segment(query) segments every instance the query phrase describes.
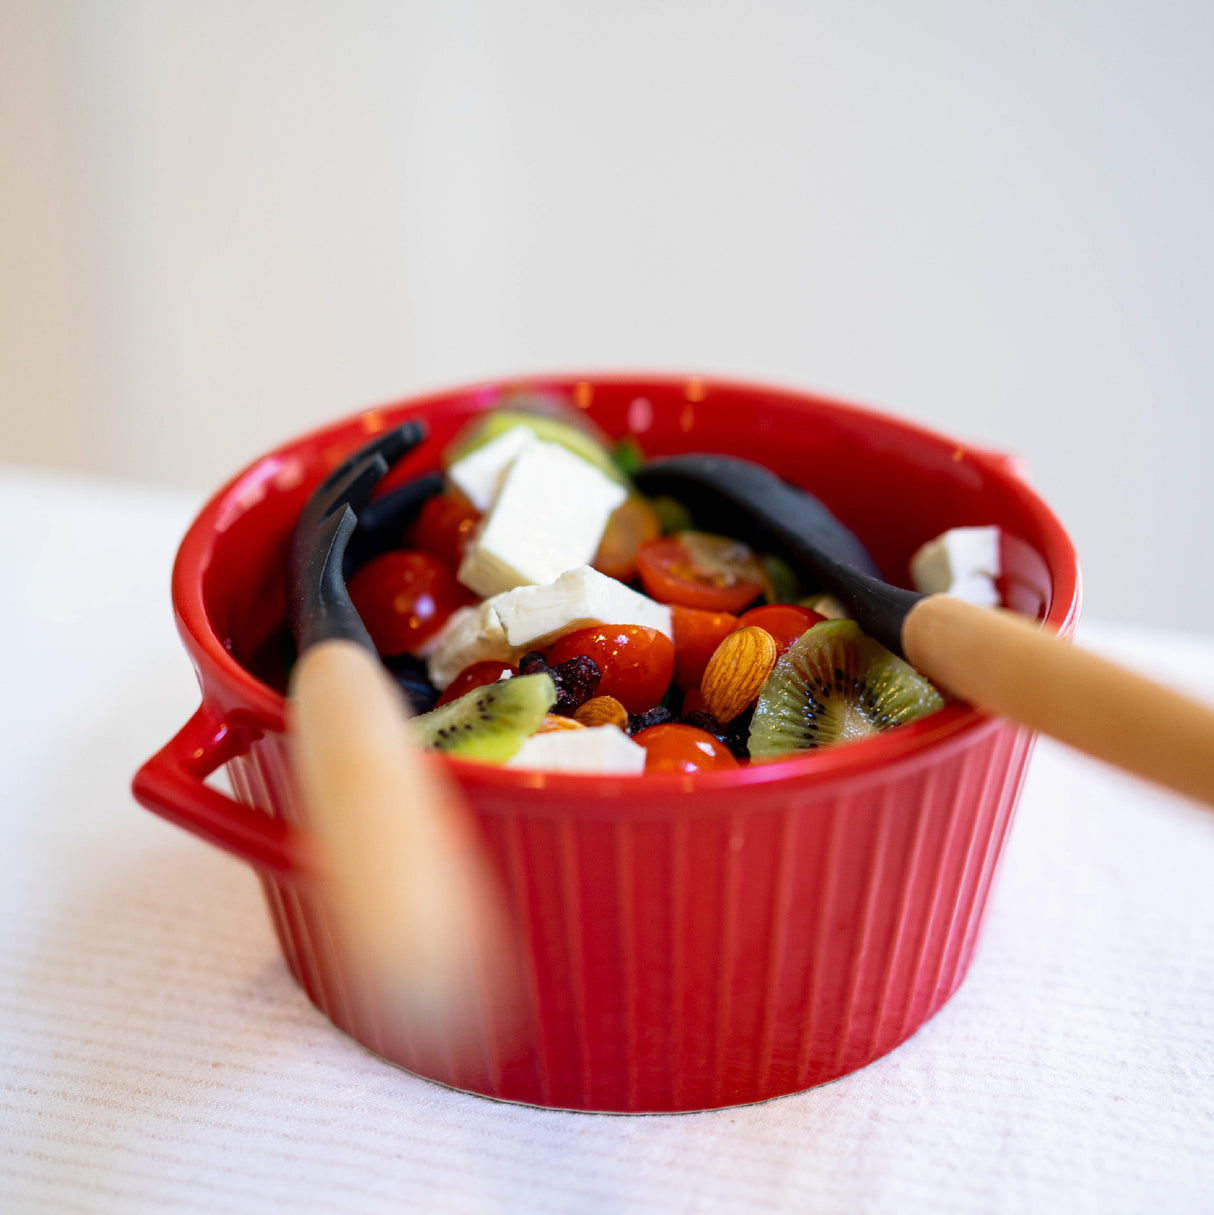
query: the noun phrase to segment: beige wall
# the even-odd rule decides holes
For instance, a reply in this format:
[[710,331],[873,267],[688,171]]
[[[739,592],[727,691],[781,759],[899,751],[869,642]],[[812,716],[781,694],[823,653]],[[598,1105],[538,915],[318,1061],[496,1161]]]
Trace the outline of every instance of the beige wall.
[[10,459],[75,463],[116,475],[211,487],[264,447],[335,415],[424,386],[541,368],[626,366],[724,371],[818,387],[881,405],[990,446],[1019,452],[1075,537],[1085,564],[1091,614],[1214,630],[1214,563],[1210,562],[1214,275],[1214,34],[1210,9],[1193,1],[975,4],[650,2],[603,5],[482,0],[0,0],[4,239],[1,455]]
[[68,184],[69,160],[66,145],[69,124],[56,37],[54,6],[34,0],[0,0],[0,459],[85,467],[90,461],[90,447],[82,395],[78,300],[73,268],[77,253]]

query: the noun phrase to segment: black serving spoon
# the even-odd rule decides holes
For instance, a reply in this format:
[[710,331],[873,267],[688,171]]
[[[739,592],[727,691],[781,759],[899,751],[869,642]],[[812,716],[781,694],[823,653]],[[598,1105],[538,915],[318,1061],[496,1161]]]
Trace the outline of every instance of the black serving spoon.
[[1214,804],[1214,710],[1071,645],[1017,613],[978,607],[944,595],[924,595],[885,583],[859,539],[812,494],[792,486],[759,465],[729,456],[693,454],[652,460],[633,475],[637,488],[647,495],[671,495],[686,504],[700,527],[748,541],[763,551],[775,551],[809,574],[839,599],[864,630],[940,686],[978,708],[1022,724],[1192,798]]
[[811,575],[817,584],[833,593],[865,632],[901,655],[900,627],[907,612],[923,596],[885,583],[864,544],[818,498],[791,485],[754,462],[723,455],[689,454],[650,461],[633,475],[638,489],[650,496],[671,495],[686,506],[701,529],[742,540],[757,551],[775,553]]

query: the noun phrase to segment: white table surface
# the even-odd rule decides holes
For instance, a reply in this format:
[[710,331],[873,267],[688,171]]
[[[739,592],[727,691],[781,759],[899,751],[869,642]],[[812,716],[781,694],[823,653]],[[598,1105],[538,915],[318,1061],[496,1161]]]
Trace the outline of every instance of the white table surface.
[[[251,871],[138,808],[128,792],[133,770],[183,722],[197,703],[196,683],[172,625],[167,586],[173,552],[200,499],[179,492],[0,468],[0,628],[4,649],[0,726],[0,1210],[7,1212],[784,1212],[1214,1212],[1214,815],[1044,741],[1035,755],[977,958],[957,997],[907,1044],[863,1071],[817,1090],[748,1108],[689,1115],[634,1117],[568,1114],[500,1104],[445,1090],[380,1063],[327,1025],[285,972]],[[1214,701],[1214,638],[1086,624],[1080,641]]]

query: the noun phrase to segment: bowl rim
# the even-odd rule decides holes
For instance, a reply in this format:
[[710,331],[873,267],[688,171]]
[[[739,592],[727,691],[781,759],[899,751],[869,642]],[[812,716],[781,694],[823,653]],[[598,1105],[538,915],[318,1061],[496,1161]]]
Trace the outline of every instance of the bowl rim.
[[[1054,581],[1044,623],[1065,636],[1074,631],[1082,600],[1081,576],[1073,544],[1057,517],[1024,479],[1017,459],[966,443],[906,419],[809,390],[716,375],[608,371],[552,373],[503,377],[411,395],[340,417],[287,440],[254,459],[214,492],[192,521],[179,546],[172,572],[172,600],[178,631],[198,674],[204,700],[241,706],[226,713],[226,721],[260,732],[282,733],[286,730],[287,699],[238,663],[209,624],[202,585],[222,519],[242,502],[253,505],[296,452],[359,423],[369,435],[405,416],[452,401],[473,399],[524,384],[535,389],[566,390],[579,383],[673,389],[695,384],[706,394],[714,389],[756,395],[878,421],[883,426],[934,444],[961,449],[984,473],[1002,482],[1012,481],[1023,506],[1032,515],[1046,543],[1036,547]],[[758,788],[774,784],[854,782],[888,777],[891,764],[910,770],[999,725],[998,720],[965,704],[953,701],[928,717],[869,738],[775,762],[692,774],[663,773],[614,776],[508,768],[455,759],[445,761],[457,781],[468,790],[522,791],[578,798],[591,792],[615,800],[637,793],[654,794]]]

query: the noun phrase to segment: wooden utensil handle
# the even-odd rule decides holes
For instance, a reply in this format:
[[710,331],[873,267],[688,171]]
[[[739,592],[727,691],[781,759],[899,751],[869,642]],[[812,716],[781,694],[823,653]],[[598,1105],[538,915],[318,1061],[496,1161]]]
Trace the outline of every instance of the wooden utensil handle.
[[470,1050],[484,1036],[478,1024],[480,998],[502,999],[505,978],[492,971],[505,956],[509,929],[474,827],[455,787],[410,738],[402,699],[378,660],[355,642],[330,639],[306,650],[293,671],[289,707],[293,760],[318,873],[352,969],[360,976],[359,995],[381,1027],[407,1024],[414,1049]]
[[1026,618],[1008,611],[982,608],[942,595],[932,595],[914,606],[906,617],[901,636],[907,660],[941,687],[979,708],[1032,728],[1133,773],[1195,799],[1214,805],[1214,709],[1075,647]]

